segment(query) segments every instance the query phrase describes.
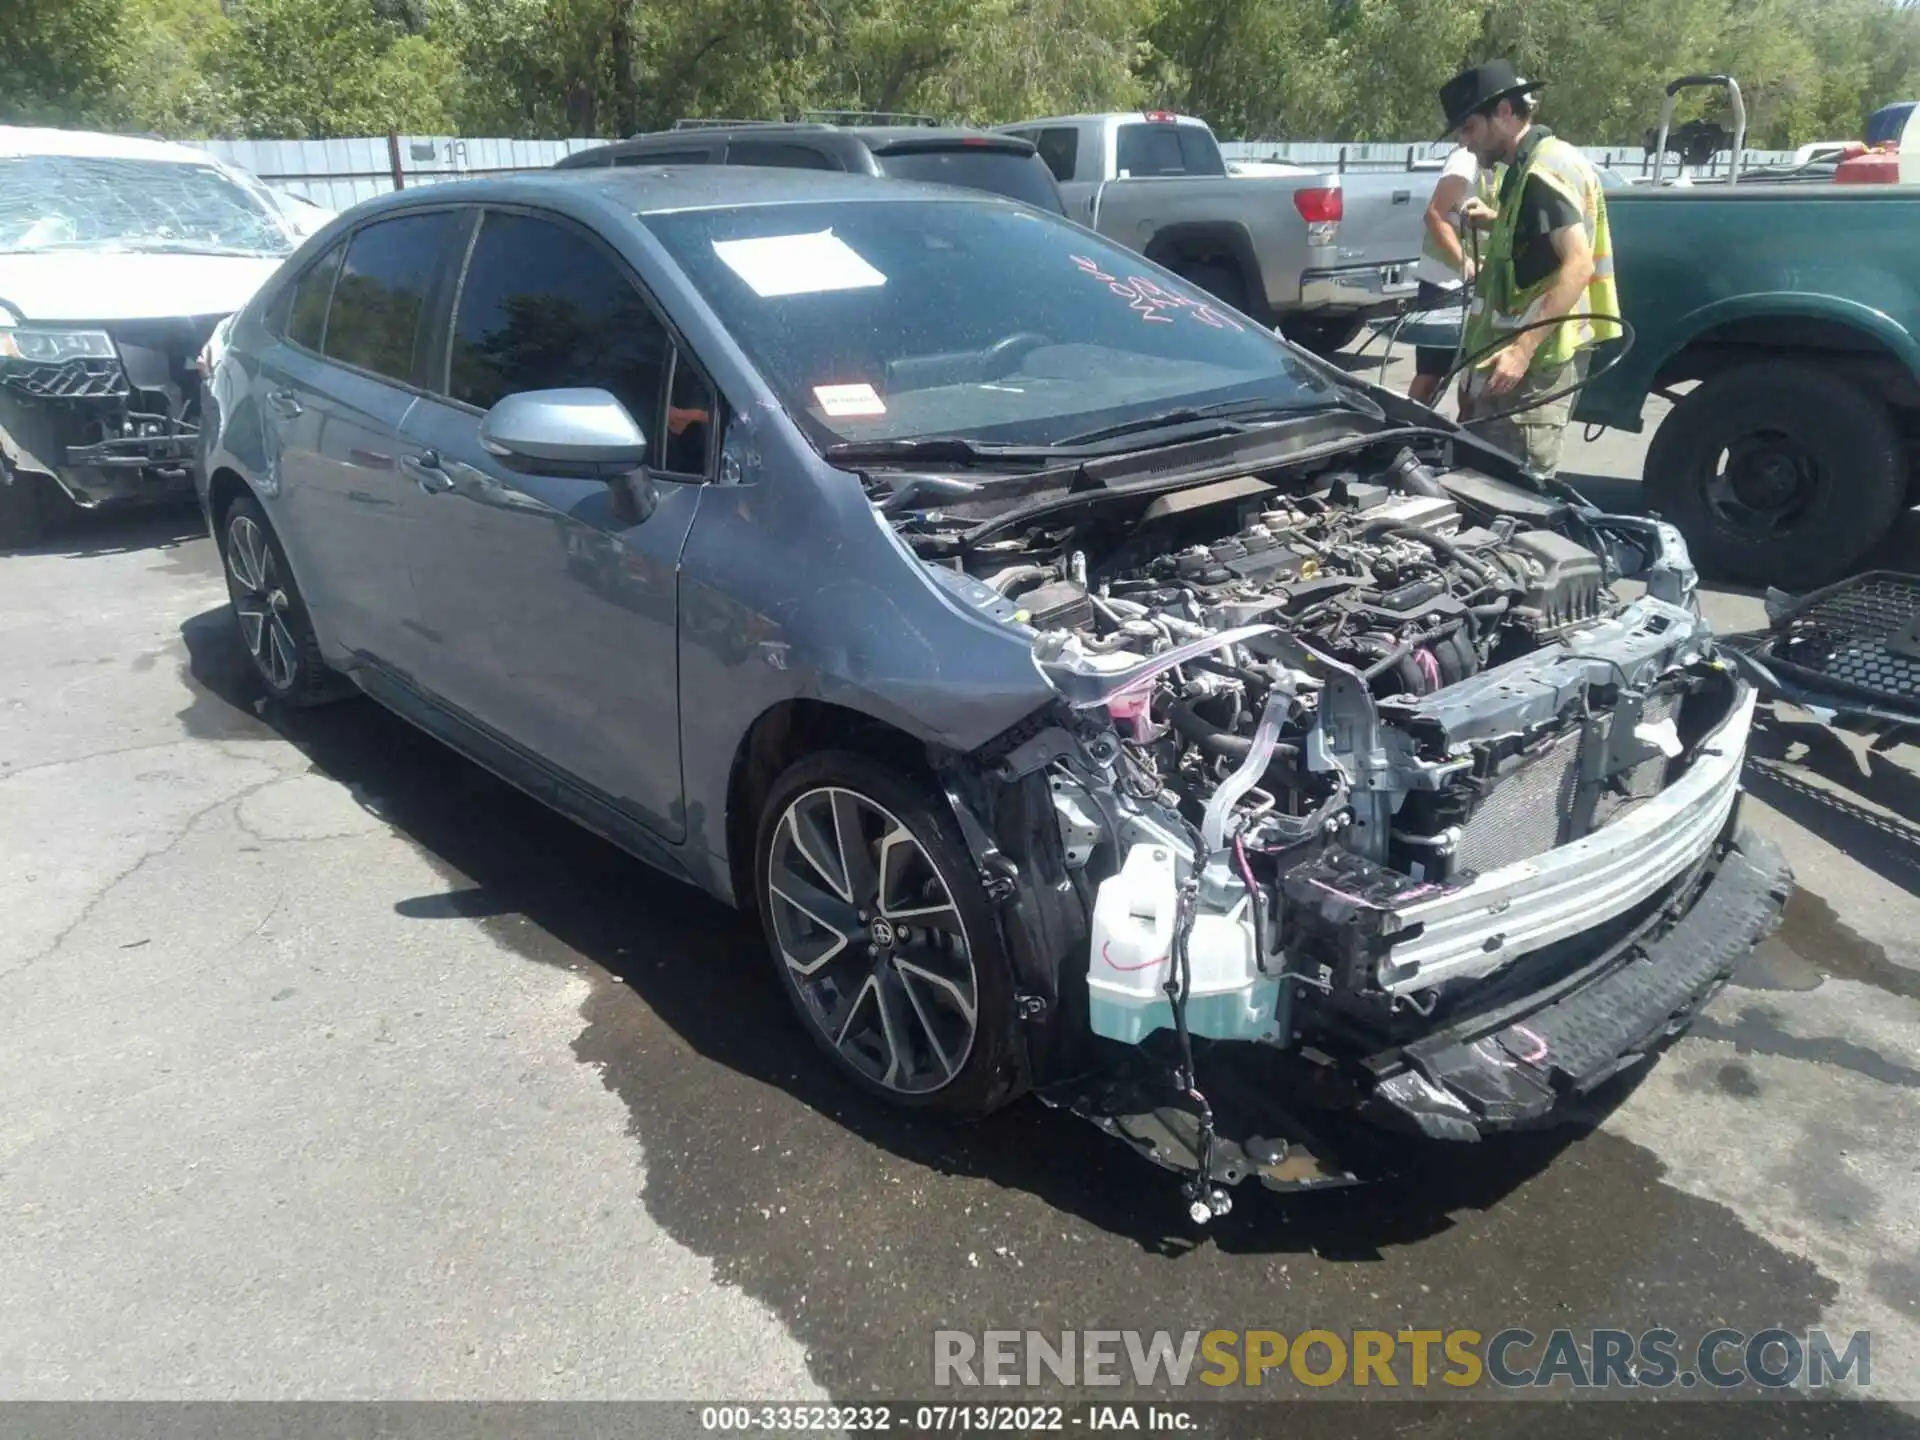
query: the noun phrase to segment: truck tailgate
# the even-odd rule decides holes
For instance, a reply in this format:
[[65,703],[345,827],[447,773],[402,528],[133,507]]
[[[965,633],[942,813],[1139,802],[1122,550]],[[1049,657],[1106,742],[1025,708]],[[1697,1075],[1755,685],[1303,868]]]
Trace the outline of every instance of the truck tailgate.
[[1368,174],[1349,171],[1337,178],[1343,192],[1343,214],[1336,239],[1339,266],[1403,264],[1417,261],[1421,253],[1425,210],[1437,180],[1435,173],[1402,171]]

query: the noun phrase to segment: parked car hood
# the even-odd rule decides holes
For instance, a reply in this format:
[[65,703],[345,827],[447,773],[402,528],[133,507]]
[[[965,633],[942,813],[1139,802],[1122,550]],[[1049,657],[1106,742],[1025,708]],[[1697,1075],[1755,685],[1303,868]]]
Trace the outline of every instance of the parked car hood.
[[281,257],[267,257],[72,250],[33,254],[0,254],[0,300],[25,320],[102,321],[224,314],[237,310],[280,265]]

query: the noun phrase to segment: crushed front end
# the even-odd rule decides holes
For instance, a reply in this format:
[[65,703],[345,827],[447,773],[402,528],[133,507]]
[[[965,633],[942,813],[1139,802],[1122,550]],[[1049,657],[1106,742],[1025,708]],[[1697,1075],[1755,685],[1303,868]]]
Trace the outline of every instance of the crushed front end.
[[1281,1190],[1351,1182],[1364,1173],[1324,1138],[1330,1116],[1362,1117],[1375,1137],[1399,1132],[1457,1141],[1568,1118],[1585,1095],[1674,1036],[1778,919],[1790,881],[1779,853],[1738,826],[1740,779],[1756,694],[1718,650],[1693,598],[1694,577],[1675,531],[1451,464],[1450,446],[1425,455],[1359,445],[1337,459],[1076,505],[1059,502],[1036,525],[972,527],[962,568],[1032,632],[1035,659],[1060,703],[984,761],[1003,786],[1044,773],[1059,830],[1060,883],[1078,897],[1084,923],[1060,972],[1057,1008],[1084,1037],[1036,1087],[1184,1175],[1196,1220],[1226,1209],[1224,1186],[1251,1178]]
[[42,477],[82,508],[169,500],[192,494],[191,466],[197,450],[201,377],[196,362],[221,316],[0,327],[0,459],[13,478]]

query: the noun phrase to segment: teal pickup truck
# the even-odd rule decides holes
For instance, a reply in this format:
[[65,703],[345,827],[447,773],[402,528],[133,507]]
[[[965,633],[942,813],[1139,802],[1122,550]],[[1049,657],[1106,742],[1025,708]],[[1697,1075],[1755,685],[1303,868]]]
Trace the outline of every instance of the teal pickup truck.
[[1703,569],[1731,579],[1801,591],[1848,574],[1915,501],[1913,454],[1920,432],[1920,186],[1742,184],[1607,190],[1623,315],[1636,332],[1630,351],[1579,395],[1575,421],[1640,432],[1650,394],[1675,401],[1650,442],[1644,469],[1648,506],[1682,529]]

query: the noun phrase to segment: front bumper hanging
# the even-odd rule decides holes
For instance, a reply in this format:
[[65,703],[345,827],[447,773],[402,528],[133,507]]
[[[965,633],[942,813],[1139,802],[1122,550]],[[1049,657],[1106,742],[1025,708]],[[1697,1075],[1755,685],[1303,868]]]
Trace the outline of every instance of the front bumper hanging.
[[1775,590],[1766,597],[1771,627],[1766,633],[1728,642],[1726,649],[1767,696],[1828,714],[1855,717],[1888,726],[1920,726],[1920,576],[1874,570],[1795,599]]

